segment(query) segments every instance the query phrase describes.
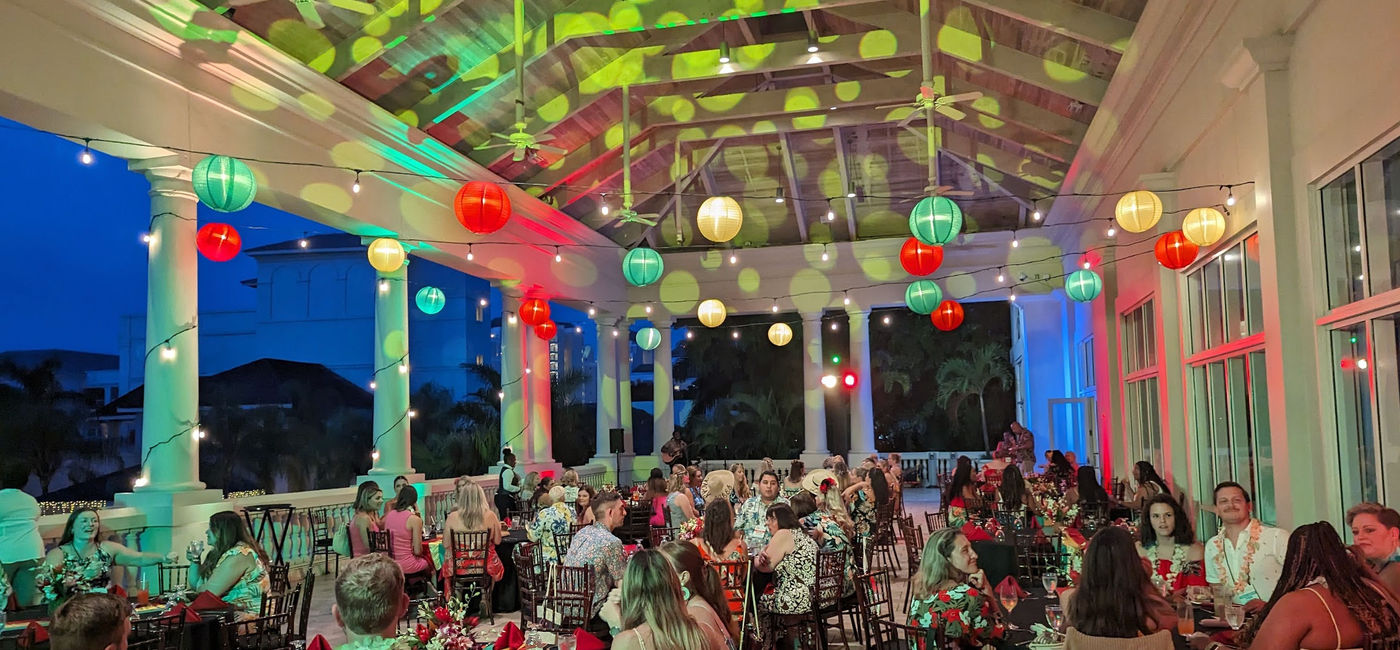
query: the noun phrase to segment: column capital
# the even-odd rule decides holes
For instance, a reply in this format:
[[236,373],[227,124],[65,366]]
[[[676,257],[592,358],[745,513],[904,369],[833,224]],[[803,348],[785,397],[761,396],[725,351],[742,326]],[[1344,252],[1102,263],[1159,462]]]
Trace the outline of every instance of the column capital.
[[849,318],[858,318],[868,319],[871,313],[872,309],[868,307],[851,305],[844,308]]
[[163,196],[197,201],[197,197],[192,188],[192,173],[194,162],[189,154],[177,154],[168,156],[128,161],[128,167],[130,171],[141,173],[151,185],[149,196]]
[[654,319],[649,319],[654,327],[659,330],[671,330],[674,326],[674,319],[670,318],[652,318]]
[[799,316],[803,323],[817,323],[819,326],[823,317],[823,312],[799,312]]
[[1260,73],[1282,71],[1288,68],[1293,46],[1293,35],[1271,35],[1244,39],[1230,56],[1221,74],[1221,82],[1229,88],[1236,90],[1244,90]]

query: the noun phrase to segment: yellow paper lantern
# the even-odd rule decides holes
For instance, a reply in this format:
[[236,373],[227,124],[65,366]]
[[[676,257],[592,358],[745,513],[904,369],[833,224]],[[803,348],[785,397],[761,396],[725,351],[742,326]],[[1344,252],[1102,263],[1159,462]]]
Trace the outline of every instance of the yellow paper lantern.
[[727,315],[727,310],[723,303],[717,299],[708,299],[700,303],[697,314],[698,318],[702,324],[708,327],[713,328],[717,327],[723,323]]
[[697,219],[697,226],[701,234],[711,241],[718,242],[726,242],[732,239],[738,234],[743,222],[742,210],[737,202],[729,197],[712,197],[705,200],[700,207]]
[[1128,193],[1119,199],[1115,208],[1115,216],[1120,226],[1126,231],[1134,233],[1139,233],[1147,231],[1156,225],[1162,216],[1163,208],[1160,198],[1151,191],[1143,190],[1137,190]]
[[793,332],[790,326],[785,323],[778,322],[771,325],[768,331],[768,337],[771,343],[779,347],[784,346],[792,340],[793,336]]
[[396,240],[389,238],[380,238],[372,242],[368,249],[368,258],[371,265],[377,270],[384,273],[392,273],[402,267],[406,259],[406,253],[402,245]]
[[1182,231],[1186,239],[1199,246],[1204,247],[1210,246],[1219,241],[1225,233],[1226,227],[1226,221],[1224,216],[1219,210],[1209,207],[1203,207],[1189,211],[1182,223]]

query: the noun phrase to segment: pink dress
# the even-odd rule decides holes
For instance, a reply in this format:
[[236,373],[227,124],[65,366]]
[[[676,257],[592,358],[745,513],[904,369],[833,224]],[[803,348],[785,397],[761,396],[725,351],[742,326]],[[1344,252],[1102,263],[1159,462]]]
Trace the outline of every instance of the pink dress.
[[430,564],[427,558],[414,555],[414,545],[422,543],[409,530],[407,526],[407,519],[415,514],[409,510],[392,510],[384,516],[384,528],[390,532],[390,544],[391,556],[400,566],[406,575],[422,572],[430,568]]
[[[350,525],[349,535],[351,546],[351,557],[359,557],[370,553],[368,546],[360,541],[360,537],[356,533],[354,529],[354,520],[352,519]],[[367,529],[369,531],[378,532],[383,530],[381,525],[372,523]]]

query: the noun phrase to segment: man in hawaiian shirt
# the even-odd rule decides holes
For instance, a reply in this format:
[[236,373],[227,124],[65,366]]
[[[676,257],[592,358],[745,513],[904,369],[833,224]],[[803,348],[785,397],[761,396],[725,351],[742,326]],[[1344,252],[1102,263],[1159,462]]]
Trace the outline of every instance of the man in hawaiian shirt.
[[1289,531],[1267,526],[1252,517],[1252,504],[1250,496],[1243,486],[1233,481],[1226,481],[1217,485],[1214,491],[1215,510],[1223,525],[1220,532],[1206,543],[1204,560],[1207,581],[1214,589],[1221,589],[1231,594],[1233,602],[1243,605],[1248,612],[1256,612],[1263,608],[1272,595],[1280,575],[1286,552]]
[[767,528],[766,519],[768,507],[776,503],[791,504],[786,498],[778,496],[779,482],[776,472],[770,470],[762,473],[758,482],[758,494],[751,497],[742,504],[737,514],[735,528],[741,533],[748,548],[752,550],[760,549],[768,543],[771,533]]
[[383,553],[373,553],[352,559],[342,569],[334,584],[335,600],[332,610],[335,621],[344,631],[348,643],[339,646],[336,650],[387,650],[394,645],[399,620],[407,610],[410,600],[404,590],[404,575],[398,564]]
[[1018,422],[1013,421],[1010,426],[1010,432],[1013,454],[1013,459],[1020,467],[1021,471],[1025,474],[1032,472],[1034,468],[1035,458],[1035,442],[1033,433],[1024,427]]
[[595,520],[595,524],[582,529],[575,534],[564,559],[564,565],[571,567],[592,567],[595,575],[592,615],[597,616],[612,589],[620,584],[624,573],[623,543],[611,532],[624,523],[628,510],[616,492],[606,492],[595,498],[591,505]]

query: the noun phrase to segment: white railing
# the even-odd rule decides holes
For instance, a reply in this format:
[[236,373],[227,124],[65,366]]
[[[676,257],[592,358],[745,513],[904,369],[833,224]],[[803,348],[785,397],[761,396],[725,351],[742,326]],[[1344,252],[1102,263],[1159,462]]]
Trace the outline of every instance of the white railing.
[[[966,455],[977,462],[987,458],[986,452],[978,451],[922,451],[920,452],[892,452],[900,454],[902,466],[906,480],[915,480],[923,487],[935,487],[938,476],[951,472],[955,465],[957,457]],[[742,464],[751,484],[757,475],[762,459],[703,460],[699,465],[704,472],[728,468],[736,463]],[[781,481],[790,473],[791,459],[772,459],[775,471]],[[887,458],[889,453],[882,453],[881,458]],[[808,466],[806,470],[817,469]]]

